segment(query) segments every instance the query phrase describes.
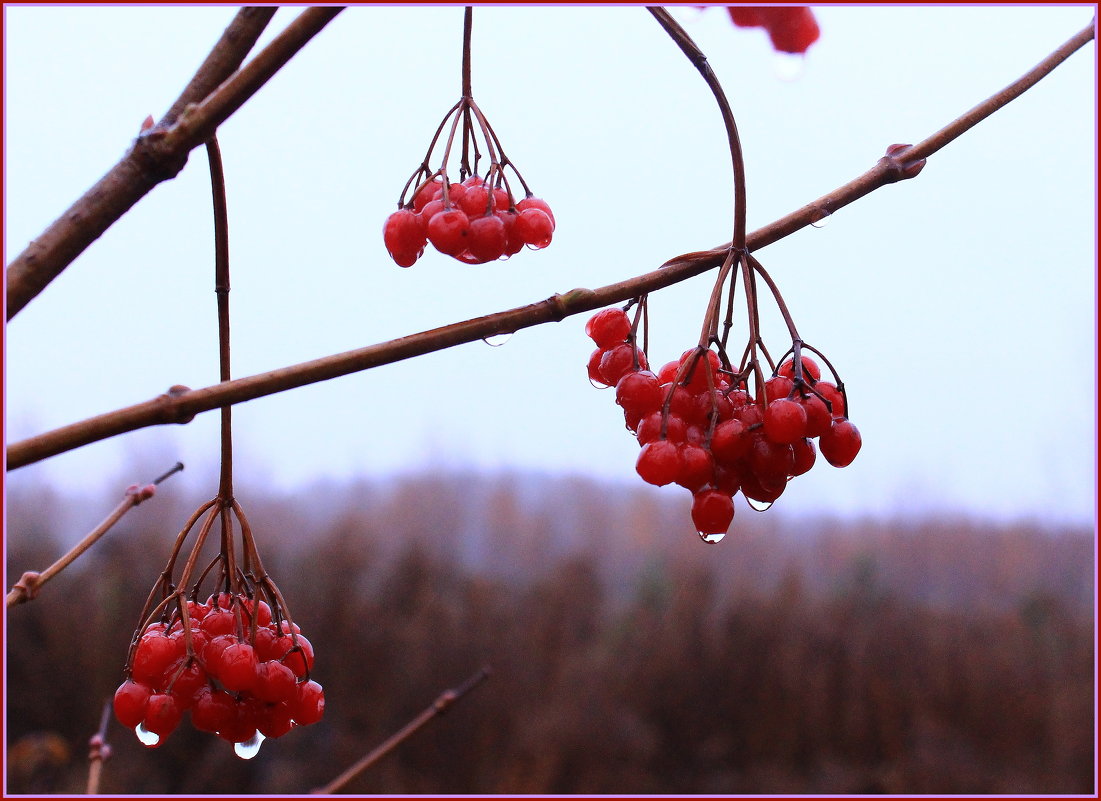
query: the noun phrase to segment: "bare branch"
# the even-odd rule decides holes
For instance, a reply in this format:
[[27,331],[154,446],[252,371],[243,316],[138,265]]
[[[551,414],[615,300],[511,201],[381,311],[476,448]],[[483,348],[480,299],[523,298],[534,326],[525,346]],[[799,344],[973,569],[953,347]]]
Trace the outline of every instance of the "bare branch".
[[350,781],[385,756],[433,718],[445,712],[459,699],[486,679],[490,674],[489,667],[483,667],[459,687],[443,691],[432,704],[401,729],[350,767],[324,787],[313,790],[313,794],[331,794],[342,788]]
[[161,127],[173,123],[188,104],[200,102],[240,67],[244,59],[276,12],[277,7],[246,7],[241,9],[179,97],[160,121]]
[[123,517],[132,508],[154,496],[156,486],[175,473],[184,469],[183,463],[178,462],[174,467],[144,487],[132,485],[126,489],[123,499],[107,517],[70,550],[42,572],[27,571],[6,595],[6,608],[34,599],[44,584],[67,567],[89,548]]
[[[721,266],[731,246],[728,242],[714,249],[684,254],[666,262],[660,269],[595,290],[580,288],[532,304],[449,325],[402,338],[195,390],[177,386],[157,398],[62,427],[9,445],[6,453],[9,470],[100,440],[152,425],[189,422],[196,414],[478,340],[499,333],[513,332],[634,298],[646,292],[658,290]],[[746,237],[746,249],[753,252],[772,244],[888,184],[915,177],[926,163],[919,155],[940,149],[1035,84],[1093,36],[1091,25],[1018,80],[916,146],[893,145],[871,169],[842,186]]]
[[98,731],[89,740],[89,771],[85,795],[98,795],[103,763],[111,757],[112,750],[106,739],[107,729],[109,724],[113,701],[109,700],[105,703],[102,713]]
[[[29,245],[7,268],[7,317],[9,321],[33,299],[93,242],[159,183],[174,178],[184,167],[191,150],[207,141],[218,127],[259,89],[341,11],[341,7],[308,8],[266,47],[197,106],[193,104],[186,105],[169,128],[155,127],[141,133],[126,156]],[[196,85],[197,75],[188,89]]]

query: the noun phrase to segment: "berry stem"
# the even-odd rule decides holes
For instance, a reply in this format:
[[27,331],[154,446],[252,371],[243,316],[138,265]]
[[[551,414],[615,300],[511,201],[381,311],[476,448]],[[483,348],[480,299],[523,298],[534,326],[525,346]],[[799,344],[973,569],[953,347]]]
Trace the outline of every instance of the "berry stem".
[[[230,326],[229,303],[230,281],[229,262],[228,215],[225,180],[220,148],[215,135],[207,142],[207,148],[212,190],[214,218],[215,256],[215,290],[217,301],[219,352],[219,376],[222,383],[231,380],[230,361]],[[221,445],[219,497],[224,500],[232,499],[232,406],[224,406],[221,411]]]
[[732,110],[721,85],[709,64],[705,55],[684,29],[676,22],[663,6],[646,7],[700,73],[711,90],[720,108],[727,134],[733,170],[734,192],[734,222],[731,246],[738,254],[746,249],[746,195],[744,162],[740,140]]
[[467,99],[472,98],[471,77],[471,45],[472,23],[472,6],[465,6],[464,13],[463,44],[462,55],[462,83],[461,90],[462,98]]
[[799,340],[800,338],[792,317],[784,300],[776,284],[760,262],[751,254],[747,254],[747,258],[752,266],[754,271],[762,277],[770,289],[772,293],[793,341]]

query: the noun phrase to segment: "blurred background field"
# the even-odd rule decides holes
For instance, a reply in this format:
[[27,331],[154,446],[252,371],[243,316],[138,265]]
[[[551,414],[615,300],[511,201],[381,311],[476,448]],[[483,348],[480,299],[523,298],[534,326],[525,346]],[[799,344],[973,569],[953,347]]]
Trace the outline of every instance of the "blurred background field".
[[[731,535],[718,545],[703,544],[688,523],[687,493],[532,474],[447,471],[274,494],[245,484],[236,493],[253,524],[264,560],[318,654],[314,676],[327,690],[325,720],[264,744],[255,760],[241,761],[225,742],[182,725],[158,750],[148,750],[112,720],[102,791],[113,794],[304,794],[328,781],[485,664],[494,670],[490,679],[345,789],[356,794],[439,794],[1092,793],[1095,788],[1095,551],[1093,530],[943,518],[841,520],[785,515],[782,501],[764,515],[739,505]],[[174,490],[170,481],[32,602],[9,610],[7,622],[7,790],[12,793],[83,793],[88,740],[117,684],[136,618],[182,524],[204,498]],[[8,489],[7,586],[28,569],[42,569],[116,502],[67,496],[47,486],[25,481]]]

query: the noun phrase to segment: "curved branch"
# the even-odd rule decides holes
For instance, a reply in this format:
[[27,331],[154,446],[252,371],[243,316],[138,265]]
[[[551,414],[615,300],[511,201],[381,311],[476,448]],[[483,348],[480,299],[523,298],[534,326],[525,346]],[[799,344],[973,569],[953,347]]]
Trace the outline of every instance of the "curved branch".
[[[29,245],[7,268],[7,317],[9,321],[33,299],[93,242],[159,183],[174,178],[185,166],[190,151],[208,140],[215,130],[343,9],[339,7],[308,8],[246,65],[235,73],[198,105],[187,104],[168,128],[155,127],[140,135],[126,156]],[[197,93],[217,74],[212,69],[201,78],[198,74],[188,87]],[[186,101],[189,94],[186,90],[180,101]]]
[[[155,399],[77,422],[7,446],[7,469],[14,469],[94,442],[151,425],[189,422],[196,414],[492,336],[545,323],[631,299],[671,285],[720,266],[729,252],[730,242],[714,249],[677,256],[655,271],[594,290],[576,289],[529,305],[481,317],[367,347],[196,390],[176,386]],[[1090,25],[1020,79],[916,146],[894,146],[869,170],[848,183],[746,237],[746,249],[754,252],[822,219],[823,212],[832,213],[887,184],[917,176],[925,160],[913,160],[933,143],[938,150],[1035,84],[1072,53],[1094,37]]]

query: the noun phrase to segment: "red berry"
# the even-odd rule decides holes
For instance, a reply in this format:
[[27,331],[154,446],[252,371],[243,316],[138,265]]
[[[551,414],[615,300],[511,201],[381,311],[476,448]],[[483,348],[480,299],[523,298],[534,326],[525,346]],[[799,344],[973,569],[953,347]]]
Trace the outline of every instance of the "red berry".
[[681,446],[681,467],[675,482],[679,485],[694,492],[713,481],[714,473],[714,461],[710,452],[698,444],[686,443]]
[[550,218],[552,232],[556,225],[555,218],[549,205],[543,200],[534,196],[530,196],[523,199],[516,204],[516,208],[520,212],[530,208],[542,210]]
[[219,662],[216,675],[219,680],[226,689],[231,692],[250,691],[255,687],[258,678],[257,673],[257,659],[253,646],[247,643],[237,642],[229,645],[222,651],[218,658]]
[[419,215],[408,209],[402,209],[395,212],[388,217],[384,226],[384,243],[388,252],[395,261],[408,261],[411,255],[414,262],[426,245],[426,235],[424,219]]
[[153,693],[148,700],[145,717],[142,722],[145,729],[160,736],[161,742],[178,727],[183,715],[183,709],[174,695],[161,693]]
[[780,497],[786,488],[788,482],[778,483],[770,487],[764,487],[755,473],[751,471],[745,471],[742,475],[741,491],[746,498],[762,503],[771,503]]
[[267,738],[277,738],[286,734],[294,727],[294,723],[289,703],[284,702],[275,704],[263,704],[256,707],[254,711],[254,717],[257,729]]
[[[802,377],[805,382],[813,384],[821,377],[821,372],[819,367],[815,361],[807,356],[801,356],[802,370]],[[777,371],[778,375],[793,379],[794,377],[794,359],[790,357],[781,364]]]
[[515,234],[527,245],[535,249],[545,248],[551,243],[554,226],[549,215],[540,208],[527,208],[519,213],[515,223]]
[[289,704],[291,713],[295,722],[300,725],[308,725],[318,722],[324,714],[325,704],[324,694],[322,686],[315,681],[311,680],[298,685],[295,699]]
[[466,214],[457,209],[445,209],[434,214],[429,220],[427,228],[427,238],[443,254],[455,256],[459,254],[468,247],[471,233],[470,223]]
[[608,349],[624,342],[630,334],[631,328],[631,322],[626,312],[619,308],[603,309],[592,316],[586,323],[585,332],[600,348]]
[[442,182],[439,178],[421,185],[416,192],[413,199],[413,212],[421,213],[427,204],[442,194]]
[[152,692],[151,687],[145,684],[127,680],[118,687],[114,695],[113,704],[115,715],[119,722],[127,728],[132,729],[142,722],[145,717],[147,704]]
[[680,451],[677,445],[667,440],[656,440],[643,446],[636,463],[636,469],[640,476],[648,483],[660,486],[669,484],[676,480],[681,470],[682,460]]
[[753,439],[747,459],[752,471],[763,486],[769,488],[784,483],[794,470],[794,453],[791,445],[772,442],[766,437],[758,436]]
[[751,439],[744,424],[740,420],[735,418],[718,423],[712,435],[711,446],[712,452],[716,459],[725,464],[731,464],[747,455],[751,444]]
[[792,380],[783,376],[775,376],[765,381],[765,393],[766,401],[770,402],[774,400],[786,398],[790,395],[794,385]]
[[504,256],[510,256],[514,255],[523,249],[524,243],[521,237],[515,233],[515,224],[518,214],[514,211],[498,210],[496,213],[503,223],[505,228],[506,238],[506,243],[504,251]]
[[794,400],[778,399],[770,402],[765,412],[764,419],[764,430],[766,435],[772,442],[786,444],[790,444],[806,436],[807,416],[803,405]]
[[837,387],[831,382],[820,381],[815,385],[814,389],[821,394],[824,400],[829,403],[831,414],[833,418],[844,418],[847,413],[843,395]]
[[468,245],[471,255],[480,260],[489,261],[498,259],[504,254],[507,243],[507,235],[504,222],[497,216],[492,214],[475,218],[470,221],[470,240]]
[[776,15],[768,29],[773,46],[777,51],[789,53],[804,53],[819,38],[820,29],[810,8],[799,6],[792,7],[775,7],[771,9]]
[[191,718],[192,724],[197,730],[206,732],[215,733],[228,727],[236,717],[236,702],[233,696],[220,690],[216,690],[208,685],[199,689],[196,693],[191,710]]
[[254,690],[255,696],[261,700],[270,703],[277,703],[285,701],[293,697],[297,680],[294,672],[286,665],[276,661],[266,661],[259,664],[257,671],[257,680]]
[[847,419],[834,419],[831,429],[819,438],[819,447],[824,458],[832,465],[836,467],[844,467],[849,465],[855,458],[861,447],[861,437],[857,427]]
[[284,649],[281,661],[299,678],[304,678],[313,667],[315,659],[312,645],[306,637],[296,632],[295,636],[283,635],[277,642],[278,647]]
[[146,634],[141,638],[135,651],[131,668],[131,676],[135,681],[147,683],[153,686],[159,686],[166,670],[182,651],[182,642],[158,632],[154,634]]
[[797,399],[803,405],[806,415],[806,436],[811,438],[819,436],[829,430],[832,419],[830,413],[823,400],[813,393],[809,393]]
[[163,688],[166,692],[171,692],[179,701],[182,708],[189,707],[197,690],[201,687],[206,685],[208,678],[207,673],[199,659],[195,658],[189,659],[185,654],[171,665],[165,673]]
[[590,356],[587,367],[588,375],[591,382],[600,386],[605,387],[611,386],[604,379],[600,371],[600,367],[602,359],[606,351],[598,347]]
[[616,384],[616,402],[627,411],[640,415],[658,410],[661,406],[663,399],[661,387],[656,376],[648,370],[627,372]]
[[813,441],[807,437],[792,444],[794,459],[794,464],[791,476],[797,476],[802,475],[809,471],[816,460],[816,450]]
[[[661,439],[662,412],[658,410],[644,416],[640,421],[636,430],[640,446]],[[666,439],[674,443],[681,443],[685,441],[686,435],[686,425],[681,417],[670,414],[667,419],[666,428]]]
[[732,496],[715,489],[706,489],[694,493],[691,515],[694,525],[701,534],[725,534],[729,528],[734,514],[734,508]]
[[[624,343],[605,352],[601,359],[599,371],[603,381],[610,386],[615,386],[624,375],[637,369],[647,369],[648,365],[644,353],[629,343]],[[636,357],[638,361],[637,367],[635,363]]]

